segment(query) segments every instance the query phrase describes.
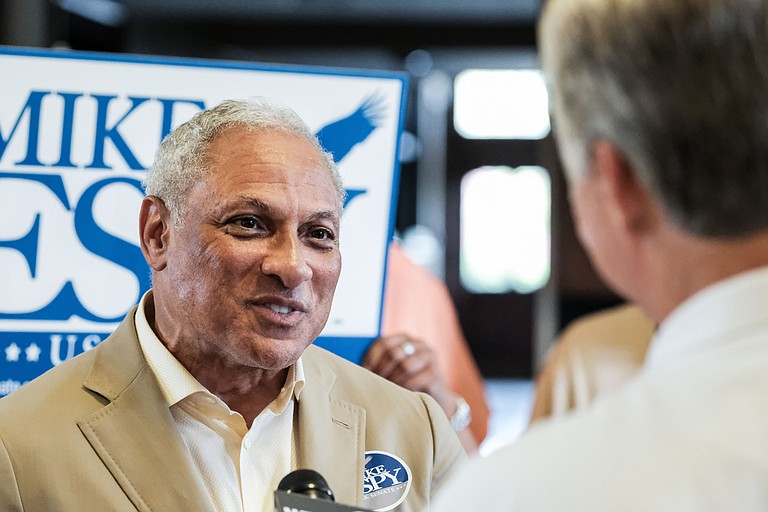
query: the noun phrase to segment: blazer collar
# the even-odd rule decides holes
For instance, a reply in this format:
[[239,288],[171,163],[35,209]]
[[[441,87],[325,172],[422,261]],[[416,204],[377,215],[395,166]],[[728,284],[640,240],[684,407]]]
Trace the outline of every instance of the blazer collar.
[[302,356],[307,382],[299,401],[298,414],[298,459],[299,467],[313,469],[325,477],[334,493],[338,503],[361,506],[363,497],[365,413],[363,408],[338,398],[334,392],[336,374],[322,360],[321,352],[311,345]]
[[102,408],[78,420],[78,426],[97,454],[138,510],[213,510],[202,490],[204,485],[193,471],[186,448],[176,429],[175,424],[157,383],[143,356],[135,330],[133,308],[118,328],[96,351],[92,367],[84,383],[85,387],[105,397],[110,402]]

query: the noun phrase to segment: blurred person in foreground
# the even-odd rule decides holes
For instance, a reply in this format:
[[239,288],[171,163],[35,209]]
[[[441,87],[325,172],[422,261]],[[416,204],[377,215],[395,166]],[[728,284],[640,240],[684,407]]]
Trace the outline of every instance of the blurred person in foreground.
[[[291,111],[260,102],[226,101],[180,126],[162,143],[149,174],[139,216],[140,244],[152,272],[153,287],[110,337],[99,346],[59,366],[0,400],[0,509],[47,511],[273,511],[273,492],[282,478],[294,468],[314,468],[328,480],[338,502],[365,507],[364,491],[382,488],[403,499],[397,510],[426,510],[433,495],[464,453],[441,408],[428,395],[412,393],[311,344],[325,326],[341,267],[339,232],[344,192],[332,157],[323,151],[306,125]],[[365,466],[371,460],[384,460],[378,468]]]
[[364,367],[410,390],[428,393],[440,404],[467,452],[474,453],[486,436],[490,411],[485,398],[484,382],[463,334],[456,310],[445,283],[430,273],[428,269],[411,261],[399,243],[392,241],[389,248],[382,320],[381,335],[370,347],[362,362]]
[[454,511],[764,511],[768,508],[768,234],[768,0],[549,0],[543,11],[539,35],[542,66],[549,83],[559,146],[570,187],[570,197],[579,235],[602,276],[617,292],[641,306],[658,326],[645,363],[638,376],[618,391],[595,401],[590,408],[555,421],[536,423],[518,442],[477,461],[446,485],[433,510]]

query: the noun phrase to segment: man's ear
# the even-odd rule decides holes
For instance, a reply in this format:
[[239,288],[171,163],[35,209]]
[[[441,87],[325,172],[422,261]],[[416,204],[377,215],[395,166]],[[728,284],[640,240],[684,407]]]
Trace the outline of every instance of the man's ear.
[[150,267],[155,271],[160,271],[164,269],[167,263],[167,251],[170,238],[170,212],[160,198],[151,195],[144,198],[141,204],[139,219],[139,233],[142,253]]
[[600,181],[603,199],[610,202],[611,220],[619,223],[621,227],[629,232],[635,232],[648,228],[653,220],[655,212],[653,199],[644,185],[638,180],[634,168],[624,155],[612,142],[605,140],[598,140],[593,147],[593,171]]

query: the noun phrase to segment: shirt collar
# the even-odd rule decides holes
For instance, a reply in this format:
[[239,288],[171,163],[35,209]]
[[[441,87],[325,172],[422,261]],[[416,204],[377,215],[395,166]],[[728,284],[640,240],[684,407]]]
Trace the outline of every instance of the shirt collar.
[[[151,289],[142,298],[135,314],[135,324],[140,345],[148,365],[156,377],[164,397],[169,407],[198,392],[213,396],[171,353],[159,339],[149,324],[145,310],[148,306],[154,308]],[[275,414],[280,414],[284,411],[291,399],[298,400],[305,383],[305,377],[302,361],[300,357],[296,363],[290,366],[286,382],[275,400],[267,407]]]
[[289,402],[293,399],[298,400],[305,384],[305,379],[302,360],[299,358],[296,363],[290,366],[285,383],[277,397],[266,407],[276,415],[282,414],[285,410]]
[[745,272],[710,285],[695,294],[678,306],[660,325],[651,344],[646,361],[648,367],[662,365],[721,344],[725,340],[733,340],[758,325],[768,323],[768,266]]

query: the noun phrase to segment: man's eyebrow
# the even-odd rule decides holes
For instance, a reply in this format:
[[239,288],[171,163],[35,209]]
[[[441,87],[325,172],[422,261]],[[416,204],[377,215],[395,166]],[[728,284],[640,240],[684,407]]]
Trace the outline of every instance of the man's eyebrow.
[[220,204],[213,210],[213,214],[216,216],[224,215],[231,210],[242,207],[247,207],[257,209],[268,213],[273,211],[273,208],[268,204],[257,198],[253,197],[239,196],[233,200]]
[[[220,205],[215,209],[214,214],[223,214],[234,207],[247,206],[264,212],[268,214],[274,212],[274,208],[260,199],[253,197],[240,196],[233,201]],[[322,210],[310,215],[307,221],[310,222],[321,220],[329,220],[339,225],[340,219],[339,213],[332,210]]]
[[309,222],[320,220],[330,220],[337,225],[339,222],[339,216],[337,212],[330,210],[323,211],[317,212],[309,217]]
[[272,212],[273,208],[268,204],[257,198],[253,197],[246,197],[240,196],[239,201],[257,209],[266,211],[267,212]]

